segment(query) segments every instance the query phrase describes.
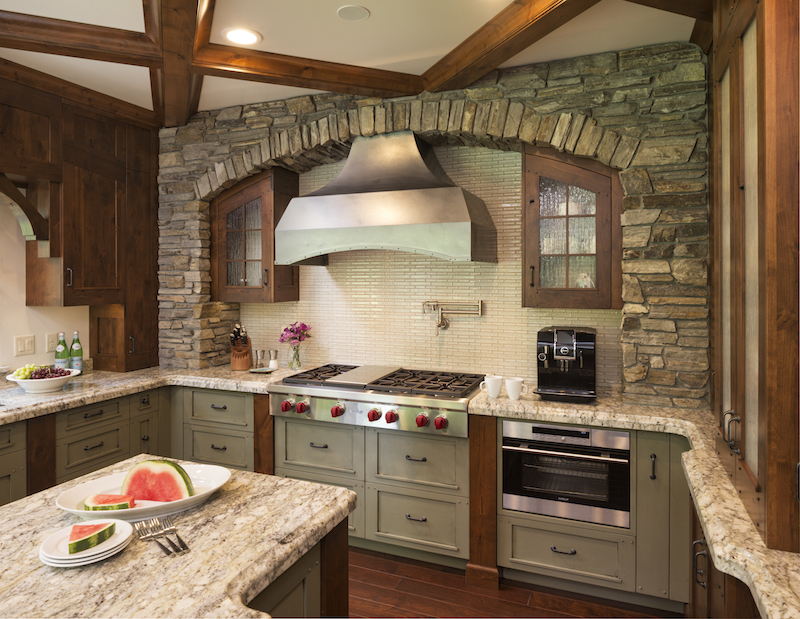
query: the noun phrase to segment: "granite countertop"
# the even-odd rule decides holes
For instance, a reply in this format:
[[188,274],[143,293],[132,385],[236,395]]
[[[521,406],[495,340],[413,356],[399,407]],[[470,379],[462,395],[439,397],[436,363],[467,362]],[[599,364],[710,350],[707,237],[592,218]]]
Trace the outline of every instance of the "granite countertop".
[[101,562],[78,568],[52,568],[42,563],[38,557],[41,541],[60,529],[84,521],[56,507],[55,502],[60,493],[80,483],[128,470],[133,464],[153,456],[139,455],[101,470],[0,507],[0,564],[4,573],[0,585],[0,614],[7,617],[269,617],[244,605],[305,554],[355,508],[356,494],[343,488],[233,470],[231,479],[204,504],[173,517],[180,533],[191,549],[187,554],[167,557],[155,544],[134,539],[121,553]]
[[[543,401],[536,395],[523,395],[519,401],[510,401],[503,390],[499,398],[491,399],[482,391],[469,402],[470,414],[671,433],[686,436],[692,449],[682,455],[683,466],[714,564],[720,571],[731,574],[748,585],[763,617],[773,619],[788,617],[800,619],[800,555],[767,549],[721,464],[715,450],[716,429],[711,412],[707,409],[663,408],[624,404],[617,398],[599,398],[596,403],[576,404]],[[181,370],[154,368],[121,374],[117,373],[93,371],[74,379],[60,393],[32,397],[10,382],[12,388],[0,389],[0,425],[72,408],[78,406],[168,385],[218,389],[267,394],[269,385],[295,372],[284,368],[268,374],[231,371],[228,366],[199,370]]]

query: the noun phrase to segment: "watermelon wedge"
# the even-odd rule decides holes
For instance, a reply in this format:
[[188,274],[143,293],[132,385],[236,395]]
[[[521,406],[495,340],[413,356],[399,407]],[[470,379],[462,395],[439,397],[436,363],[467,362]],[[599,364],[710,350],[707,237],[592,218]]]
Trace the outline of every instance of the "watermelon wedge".
[[121,495],[132,495],[137,501],[146,500],[168,502],[187,498],[195,494],[191,479],[184,469],[177,463],[166,460],[150,460],[135,465],[127,474],[122,484]]
[[84,501],[84,510],[114,510],[131,508],[135,506],[135,500],[133,496],[128,495],[106,494],[97,494],[87,497]]
[[108,523],[90,524],[79,524],[72,527],[69,538],[69,553],[72,554],[83,551],[98,545],[111,537],[115,531],[115,522],[106,522]]

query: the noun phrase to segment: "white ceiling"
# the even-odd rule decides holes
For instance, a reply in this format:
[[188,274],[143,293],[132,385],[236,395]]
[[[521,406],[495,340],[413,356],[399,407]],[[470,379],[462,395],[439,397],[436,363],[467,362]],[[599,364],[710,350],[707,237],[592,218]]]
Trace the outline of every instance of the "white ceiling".
[[[348,0],[369,9],[370,18],[356,23],[340,19],[336,12],[347,0],[216,0],[210,43],[223,43],[221,32],[227,27],[242,26],[258,30],[265,38],[253,48],[269,52],[420,75],[509,4],[510,0]],[[696,20],[620,0],[604,0],[503,64],[508,67],[673,41],[688,41]],[[147,68],[0,48],[0,57],[142,107],[153,110],[149,73]],[[0,9],[139,32],[145,32],[141,0],[0,0]],[[205,110],[280,99],[317,92],[300,88],[205,76],[198,109]]]

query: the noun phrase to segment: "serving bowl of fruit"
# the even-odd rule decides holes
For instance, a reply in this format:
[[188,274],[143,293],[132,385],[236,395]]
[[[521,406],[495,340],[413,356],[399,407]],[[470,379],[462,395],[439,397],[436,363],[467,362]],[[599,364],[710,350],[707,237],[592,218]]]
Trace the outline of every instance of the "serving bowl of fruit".
[[82,372],[80,370],[74,369],[55,368],[51,366],[29,364],[14,371],[14,373],[7,376],[7,380],[15,382],[27,392],[34,394],[55,392],[61,390],[68,381]]

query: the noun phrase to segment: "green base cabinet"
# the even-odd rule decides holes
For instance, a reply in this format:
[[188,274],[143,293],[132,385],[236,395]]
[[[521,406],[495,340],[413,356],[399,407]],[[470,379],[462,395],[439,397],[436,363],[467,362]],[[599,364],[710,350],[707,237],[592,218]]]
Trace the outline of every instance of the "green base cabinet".
[[26,474],[26,423],[22,421],[0,426],[0,505],[4,505],[18,499],[26,496],[27,483]]
[[278,618],[291,617],[321,617],[321,585],[320,546],[317,544],[285,572],[247,604],[250,608],[267,613],[272,617]]

